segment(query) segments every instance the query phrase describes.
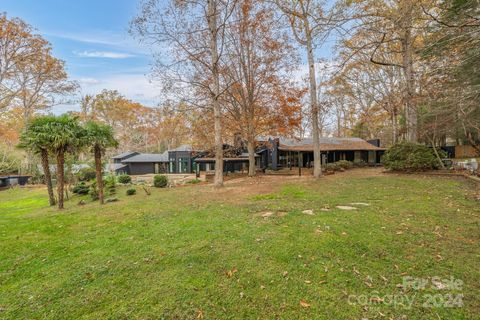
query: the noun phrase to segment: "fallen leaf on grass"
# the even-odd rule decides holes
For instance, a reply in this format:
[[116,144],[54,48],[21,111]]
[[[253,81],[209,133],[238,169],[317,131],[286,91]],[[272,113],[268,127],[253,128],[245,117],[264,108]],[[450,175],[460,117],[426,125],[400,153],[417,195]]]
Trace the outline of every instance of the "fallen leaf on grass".
[[239,271],[235,268],[233,268],[233,269],[226,272],[227,277],[230,278],[236,273]]
[[196,319],[203,319],[204,317],[203,311],[202,310],[198,310],[197,313]]
[[311,281],[307,280],[303,281],[307,284],[311,284]]
[[304,308],[309,308],[311,305],[305,301],[304,300],[300,300],[300,305]]

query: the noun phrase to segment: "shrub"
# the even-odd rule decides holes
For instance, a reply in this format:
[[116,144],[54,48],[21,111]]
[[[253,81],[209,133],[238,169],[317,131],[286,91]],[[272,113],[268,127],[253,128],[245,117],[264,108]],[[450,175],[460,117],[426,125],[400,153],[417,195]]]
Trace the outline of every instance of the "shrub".
[[93,182],[89,189],[89,195],[90,195],[92,200],[95,201],[99,199],[98,189],[97,186],[96,182]]
[[336,162],[336,165],[341,168],[346,170],[351,168],[353,167],[353,163],[349,161],[345,160],[340,160]]
[[132,188],[126,190],[126,194],[129,196],[137,194],[136,193],[136,189]]
[[73,187],[72,192],[72,193],[81,195],[85,195],[89,194],[89,190],[90,188],[89,186],[84,183],[86,182],[81,182]]
[[338,171],[340,170],[340,166],[336,163],[328,163],[323,166],[323,168],[324,170],[329,171]]
[[367,163],[366,162],[362,160],[359,160],[353,163],[354,168],[355,167],[359,167],[362,168],[367,166]]
[[125,174],[121,174],[123,175],[119,175],[118,178],[117,177],[119,183],[124,184],[130,184],[132,180],[130,176]]
[[[399,171],[422,171],[436,169],[440,166],[439,162],[432,149],[424,145],[408,142],[400,142],[390,147],[385,153],[382,160],[384,166],[388,169]],[[439,151],[441,157],[445,156],[443,151]]]
[[156,187],[163,188],[167,186],[168,184],[168,178],[164,175],[155,175],[154,178],[154,186]]
[[185,183],[187,184],[197,184],[201,182],[201,180],[199,179],[193,179],[195,180],[190,180]]
[[116,180],[115,176],[112,175],[108,175],[105,179],[104,181],[104,185],[106,190],[110,195],[114,195],[116,192]]
[[87,168],[83,168],[79,170],[76,174],[76,178],[77,177],[79,181],[88,181],[92,180],[96,178],[96,173],[95,169],[89,167]]

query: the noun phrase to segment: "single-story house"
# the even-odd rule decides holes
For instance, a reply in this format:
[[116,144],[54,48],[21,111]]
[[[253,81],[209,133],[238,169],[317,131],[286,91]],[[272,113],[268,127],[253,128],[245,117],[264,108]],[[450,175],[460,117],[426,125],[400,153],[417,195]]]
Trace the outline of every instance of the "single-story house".
[[[223,162],[224,160],[223,171],[224,173],[237,172],[243,172],[248,170],[249,160],[248,152],[242,152],[245,151],[240,149],[238,153],[226,151],[232,148],[230,147],[232,146],[224,145],[224,153]],[[198,167],[194,168],[197,171],[211,171],[215,170],[215,158],[214,154],[202,154],[195,158],[195,163]],[[255,153],[256,166],[260,169],[260,155]]]
[[117,155],[115,160],[118,160],[112,164],[110,169],[114,171],[118,174],[141,175],[145,174],[149,174],[166,173],[168,166],[168,152],[161,153],[163,154],[132,153],[120,160]]
[[[134,152],[126,152],[111,158],[113,162],[109,168],[119,174],[123,173],[134,175],[166,173],[191,173],[203,171],[213,171],[215,167],[215,155],[214,150],[204,151],[196,151],[189,145],[183,145],[178,148],[166,151],[161,154],[150,154]],[[313,142],[311,138],[301,139],[295,139],[280,137],[265,137],[257,139],[255,152],[256,166],[259,170],[269,168],[273,170],[288,167],[313,167]],[[380,147],[379,139],[368,141],[358,138],[320,138],[320,145],[322,160],[322,164],[345,160],[373,165],[379,164],[385,149]],[[248,170],[249,158],[245,143],[236,141],[236,146],[224,145],[224,173]]]
[[[274,170],[284,167],[309,167],[313,166],[313,138],[296,139],[279,137],[267,137],[265,138],[259,138],[258,141],[261,146],[256,152],[261,156],[260,168],[270,168]],[[360,138],[345,138],[323,137],[320,140],[321,160],[323,164],[335,162],[341,160],[345,160],[353,162],[363,162],[369,165],[374,165],[379,164],[385,149],[380,147],[380,142],[378,139],[367,141]]]
[[195,167],[194,162],[194,156],[196,153],[190,145],[183,145],[179,147],[160,154],[153,154],[134,152],[129,151],[112,157],[113,163],[109,165],[109,170],[113,171],[117,174],[142,175],[144,174],[179,173],[189,173],[193,172]]

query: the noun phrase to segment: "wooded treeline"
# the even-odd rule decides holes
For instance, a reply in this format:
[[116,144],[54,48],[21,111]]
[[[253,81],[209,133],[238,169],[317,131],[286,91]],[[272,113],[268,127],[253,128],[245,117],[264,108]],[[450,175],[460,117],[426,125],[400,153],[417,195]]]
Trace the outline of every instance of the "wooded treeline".
[[[147,107],[126,98],[119,92],[107,90],[78,99],[78,115],[83,121],[92,120],[111,126],[122,150],[132,149],[157,153],[184,143],[217,150],[216,185],[222,185],[222,144],[231,142],[235,133],[241,133],[246,140],[251,161],[249,173],[254,174],[254,141],[259,135],[313,136],[315,163],[314,176],[321,175],[318,137],[330,135],[344,137],[380,138],[385,146],[404,140],[438,146],[451,142],[472,145],[480,152],[480,6],[477,0],[407,0],[391,1],[363,0],[330,2],[317,0],[168,0],[140,1],[140,8],[130,27],[130,34],[154,51],[152,77],[163,85],[159,89],[165,98],[160,108]],[[16,144],[21,129],[36,115],[51,110],[52,106],[72,100],[77,85],[68,79],[63,62],[52,56],[50,45],[22,20],[4,15],[0,16],[0,106],[2,151]],[[323,53],[333,44],[331,55],[326,57]],[[0,159],[6,168],[12,162]]]

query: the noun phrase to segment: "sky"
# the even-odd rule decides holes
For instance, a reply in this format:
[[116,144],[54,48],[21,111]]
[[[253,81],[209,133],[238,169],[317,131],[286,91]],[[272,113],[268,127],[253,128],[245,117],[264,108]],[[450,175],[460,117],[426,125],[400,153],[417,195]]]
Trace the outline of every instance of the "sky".
[[[67,70],[71,78],[79,83],[81,88],[77,98],[86,94],[97,94],[103,89],[117,90],[128,98],[148,106],[155,106],[159,104],[160,88],[152,83],[148,77],[152,60],[151,51],[130,36],[128,32],[129,24],[138,11],[139,0],[0,0],[0,12],[6,12],[9,17],[19,17],[35,28],[36,32],[40,34],[52,44],[54,56],[65,61]],[[78,104],[55,106],[53,112],[57,114],[78,109]],[[299,68],[298,78],[308,71],[308,67],[304,65]],[[316,53],[328,57],[328,50],[323,50]]]
[[[99,93],[103,88],[115,89],[129,98],[149,106],[158,105],[159,87],[149,82],[148,75],[150,70],[151,58],[149,49],[142,46],[128,34],[129,23],[136,14],[139,1],[133,0],[83,0],[79,1],[63,0],[0,0],[0,12],[6,12],[9,17],[19,17],[34,27],[36,32],[40,34],[52,44],[54,56],[65,61],[67,70],[71,78],[78,81],[81,87],[79,95]],[[75,105],[56,106],[53,113],[62,113],[66,111],[76,109]]]

